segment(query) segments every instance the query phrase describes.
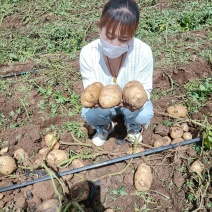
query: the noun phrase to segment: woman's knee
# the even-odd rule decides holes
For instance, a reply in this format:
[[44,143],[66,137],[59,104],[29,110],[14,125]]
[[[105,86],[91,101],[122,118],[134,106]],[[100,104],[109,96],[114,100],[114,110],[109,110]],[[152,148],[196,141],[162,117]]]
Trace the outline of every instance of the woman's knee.
[[96,125],[104,123],[106,119],[107,120],[110,116],[110,112],[109,109],[93,108],[83,108],[82,110],[82,114],[81,114],[83,118],[84,118],[86,122],[92,125]]
[[136,118],[135,121],[136,122],[142,125],[148,124],[154,115],[153,106],[151,102],[149,101],[145,106],[140,112]]

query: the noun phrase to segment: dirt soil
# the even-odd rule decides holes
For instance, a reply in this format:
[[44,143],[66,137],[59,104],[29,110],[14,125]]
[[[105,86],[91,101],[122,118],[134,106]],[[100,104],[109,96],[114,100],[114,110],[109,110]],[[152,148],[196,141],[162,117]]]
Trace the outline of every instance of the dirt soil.
[[[187,170],[180,172],[183,168],[188,169],[189,160],[197,156],[195,152],[190,145],[182,148],[176,148],[147,156],[138,157],[132,160],[127,160],[102,166],[98,168],[93,168],[83,172],[69,175],[63,178],[65,185],[65,195],[62,200],[64,204],[68,204],[72,199],[78,195],[80,187],[86,190],[89,195],[83,202],[84,211],[103,211],[107,208],[112,208],[116,211],[122,211],[127,212],[136,211],[135,207],[157,211],[164,211],[168,212],[190,210],[195,209],[198,205],[187,205],[186,198],[191,190],[185,184],[192,173]],[[162,124],[164,120],[173,120],[165,114],[167,106],[177,103],[183,103],[183,85],[188,81],[201,77],[208,77],[211,73],[211,68],[207,61],[203,59],[192,60],[187,64],[182,64],[170,71],[168,77],[164,72],[157,67],[154,71],[154,89],[159,88],[164,91],[170,88],[170,77],[178,86],[174,97],[169,94],[165,95],[158,99],[153,101],[155,114],[148,129],[143,131],[143,144],[136,146],[145,150],[153,149],[154,141],[164,136],[169,135],[169,127]],[[69,119],[69,117],[57,116],[51,119],[48,112],[40,114],[38,109],[38,105],[42,99],[35,89],[28,96],[27,102],[29,102],[28,113],[30,114],[31,124],[1,131],[0,140],[5,142],[2,148],[9,147],[8,152],[3,154],[13,156],[15,151],[19,148],[23,148],[28,154],[30,158],[30,165],[35,167],[36,161],[40,156],[39,150],[45,146],[44,138],[46,129],[52,125],[59,126]],[[69,144],[60,144],[59,148],[68,152],[73,151],[80,154],[84,152],[92,151],[93,155],[100,154],[94,161],[83,159],[84,165],[96,164],[124,156],[132,152],[132,145],[126,142],[121,145],[116,144],[116,139],[124,139],[126,136],[126,130],[121,117],[116,117],[114,121],[116,125],[116,129],[110,136],[109,140],[100,148],[95,147],[91,141],[92,132],[87,139],[77,139],[73,138],[70,132],[63,132],[60,137],[59,142],[65,142]],[[43,182],[36,183],[16,189],[13,189],[2,193],[0,203],[0,208],[12,207],[26,211],[40,211],[39,207],[44,201],[52,199],[57,199],[51,179]],[[23,168],[25,164],[19,164],[20,166],[13,175],[7,176],[0,175],[0,188],[40,178],[46,174],[46,170],[42,168],[38,168],[30,171]],[[140,163],[147,163],[151,168],[153,176],[153,181],[149,192],[137,192],[134,186],[134,175],[137,168]],[[10,86],[17,89],[15,94],[11,94],[14,98],[7,99],[7,91],[0,93],[0,111],[8,116],[10,112],[15,110],[22,106],[19,98],[23,97],[24,93],[18,89],[20,85],[14,80]],[[16,63],[11,66],[3,64],[0,67],[0,72],[6,74],[32,70],[36,65],[34,61],[27,61],[23,63]],[[198,112],[193,114],[196,119],[200,120],[211,111],[212,105],[207,105]],[[23,110],[21,114],[13,117],[13,123],[22,123],[27,116],[26,112]],[[198,126],[188,123],[190,132],[194,138],[198,136],[199,130]],[[73,169],[71,164],[66,169],[63,167],[49,166],[55,173]],[[76,93],[80,94],[82,90],[82,82],[76,82],[74,88]],[[77,61],[68,60],[68,64],[76,70],[80,70]],[[43,211],[58,211],[58,203],[57,200],[52,209]],[[79,115],[73,118],[73,121],[84,122]],[[55,179],[55,184],[59,192],[62,192],[60,185]],[[75,144],[79,141],[88,145],[86,146]],[[61,60],[67,60],[61,54]],[[39,82],[39,72],[36,76]],[[209,190],[211,193],[212,189],[210,186]]]

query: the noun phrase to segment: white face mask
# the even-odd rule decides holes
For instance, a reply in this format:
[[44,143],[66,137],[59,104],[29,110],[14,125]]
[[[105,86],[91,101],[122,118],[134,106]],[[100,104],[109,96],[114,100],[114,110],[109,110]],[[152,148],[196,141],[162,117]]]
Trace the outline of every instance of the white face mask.
[[101,34],[100,37],[100,45],[104,54],[108,57],[111,58],[116,58],[120,56],[124,53],[128,51],[129,47],[129,44],[121,46],[117,46],[113,45],[106,41],[101,37]]

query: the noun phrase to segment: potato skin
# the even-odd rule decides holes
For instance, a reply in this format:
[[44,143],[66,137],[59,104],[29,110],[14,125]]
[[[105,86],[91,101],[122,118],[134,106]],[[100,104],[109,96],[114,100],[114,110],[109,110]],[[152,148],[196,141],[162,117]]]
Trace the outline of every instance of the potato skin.
[[92,83],[93,84],[87,86],[83,91],[81,95],[81,103],[83,106],[84,107],[90,108],[94,106],[97,102],[98,103],[100,93],[103,87],[104,87],[102,83],[100,82],[96,82]]
[[166,136],[162,137],[162,138],[155,141],[154,143],[154,147],[158,147],[165,146],[171,144],[171,139],[167,136]]
[[148,97],[146,91],[144,89],[143,85],[139,82],[135,80],[131,81],[129,81],[125,86],[123,90],[123,101],[131,106],[133,110],[139,109],[143,106],[148,99]]
[[56,165],[54,166],[56,166],[64,160],[67,160],[68,158],[68,157],[65,151],[63,150],[52,150],[47,156],[47,163],[52,166]]
[[169,106],[167,109],[168,114],[181,118],[182,118],[186,117],[188,112],[186,107],[182,105],[172,105],[174,106]]
[[175,139],[176,138],[181,138],[183,135],[183,129],[180,127],[171,127],[170,130],[170,134],[171,138]]
[[110,85],[106,85],[101,91],[99,98],[99,103],[102,108],[110,108],[119,105],[122,99],[122,91],[120,86],[116,84],[112,84]]
[[138,167],[134,177],[134,182],[135,188],[139,191],[148,191],[150,189],[152,182],[153,178],[151,170],[151,168],[147,165],[143,163],[144,164],[140,164]]
[[6,175],[10,174],[14,171],[15,171],[17,167],[16,164],[15,160],[12,157],[8,156],[0,156],[0,173],[4,175]]

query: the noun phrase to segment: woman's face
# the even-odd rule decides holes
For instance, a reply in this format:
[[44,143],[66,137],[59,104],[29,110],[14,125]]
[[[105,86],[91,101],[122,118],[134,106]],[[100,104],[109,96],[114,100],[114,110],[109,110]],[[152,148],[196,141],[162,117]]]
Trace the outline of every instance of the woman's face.
[[100,36],[101,34],[102,39],[106,40],[106,41],[115,46],[121,46],[128,45],[131,39],[131,37],[123,35],[120,35],[120,31],[118,26],[113,35],[112,30],[106,33],[106,27],[103,27],[103,28],[99,30]]

